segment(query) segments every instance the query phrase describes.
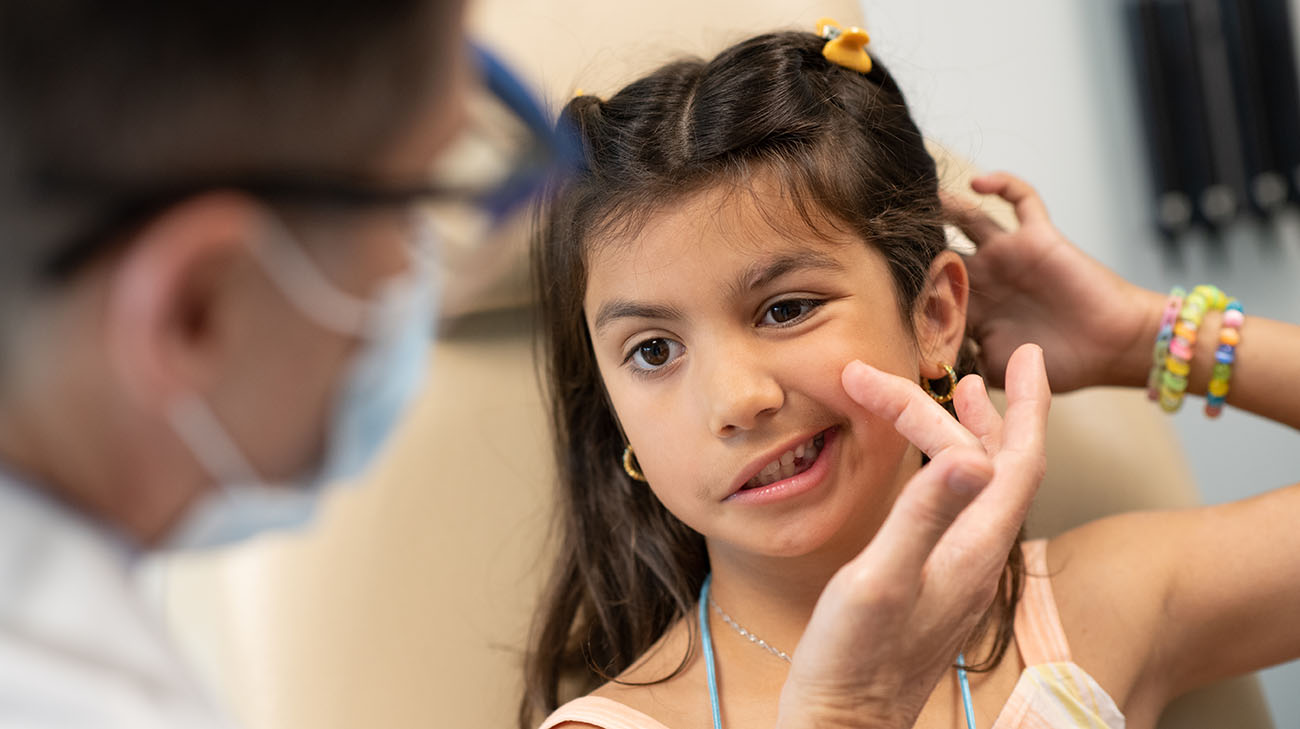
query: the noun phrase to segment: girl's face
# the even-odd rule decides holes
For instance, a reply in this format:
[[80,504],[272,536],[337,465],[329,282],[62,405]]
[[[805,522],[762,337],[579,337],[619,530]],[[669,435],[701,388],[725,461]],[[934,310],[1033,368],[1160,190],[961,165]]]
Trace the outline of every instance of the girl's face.
[[901,317],[889,268],[880,253],[854,236],[831,229],[811,232],[779,192],[739,193],[713,189],[652,217],[634,238],[596,246],[589,259],[585,312],[601,376],[650,488],[673,514],[709,539],[711,549],[743,554],[794,557],[825,549],[855,553],[878,528],[902,483],[920,465],[920,455],[885,422],[869,416],[842,391],[839,374],[855,358],[914,380],[934,366],[923,367],[917,343],[930,319],[920,316],[917,330]]

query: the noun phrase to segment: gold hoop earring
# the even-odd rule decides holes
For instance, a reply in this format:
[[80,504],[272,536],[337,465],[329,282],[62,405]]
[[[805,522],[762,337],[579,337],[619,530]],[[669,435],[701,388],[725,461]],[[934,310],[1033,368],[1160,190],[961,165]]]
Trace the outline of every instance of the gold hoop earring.
[[947,403],[952,400],[955,394],[955,389],[957,385],[957,378],[954,369],[946,363],[941,364],[945,371],[948,387],[945,393],[941,394],[937,394],[933,391],[930,379],[924,376],[921,377],[921,384],[926,393],[938,403],[943,404]]
[[641,471],[635,457],[635,453],[630,445],[627,445],[622,456],[622,465],[625,472],[629,477],[637,481],[645,483],[647,480]]

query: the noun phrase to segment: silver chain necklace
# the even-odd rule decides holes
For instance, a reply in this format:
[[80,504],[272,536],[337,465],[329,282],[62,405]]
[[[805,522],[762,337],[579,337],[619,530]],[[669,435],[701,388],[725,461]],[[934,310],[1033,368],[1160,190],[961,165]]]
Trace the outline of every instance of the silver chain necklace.
[[788,663],[792,662],[791,656],[781,650],[776,648],[743,627],[722,610],[720,606],[710,597],[709,602],[714,609],[727,625],[740,635],[775,656]]

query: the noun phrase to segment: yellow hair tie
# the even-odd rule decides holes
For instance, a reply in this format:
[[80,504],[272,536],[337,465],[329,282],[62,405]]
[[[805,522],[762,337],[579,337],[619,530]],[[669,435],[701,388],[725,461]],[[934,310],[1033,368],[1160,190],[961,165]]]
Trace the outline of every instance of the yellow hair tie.
[[823,18],[816,22],[816,33],[827,40],[822,52],[827,60],[837,65],[863,73],[869,73],[873,67],[872,59],[864,48],[870,41],[869,35],[861,28],[851,27],[846,30],[835,20]]

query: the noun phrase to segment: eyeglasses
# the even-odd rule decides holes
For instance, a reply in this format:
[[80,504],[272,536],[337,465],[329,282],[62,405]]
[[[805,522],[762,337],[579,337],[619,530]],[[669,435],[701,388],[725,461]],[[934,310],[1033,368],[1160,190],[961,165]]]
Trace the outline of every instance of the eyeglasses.
[[37,181],[43,192],[56,197],[101,199],[104,212],[86,233],[73,237],[46,260],[40,271],[48,281],[64,280],[102,253],[118,236],[187,198],[215,189],[235,189],[272,203],[319,205],[341,208],[404,206],[414,208],[423,225],[431,227],[440,249],[456,260],[481,255],[491,233],[538,194],[548,179],[574,167],[577,157],[572,139],[556,133],[544,109],[523,83],[497,58],[481,46],[470,47],[483,81],[466,99],[470,118],[459,135],[434,162],[428,182],[406,186],[386,186],[358,179],[298,174],[269,174],[128,186],[112,181],[57,174],[42,174]]

